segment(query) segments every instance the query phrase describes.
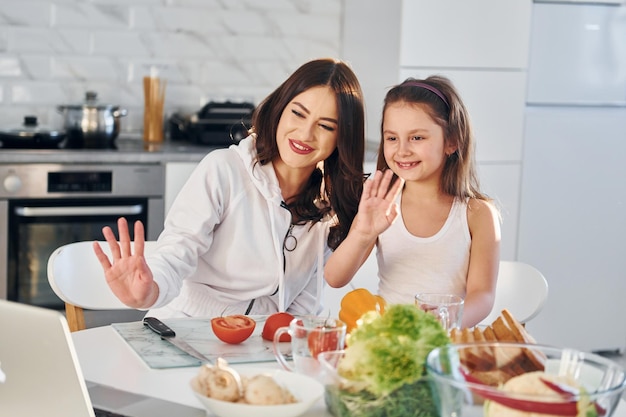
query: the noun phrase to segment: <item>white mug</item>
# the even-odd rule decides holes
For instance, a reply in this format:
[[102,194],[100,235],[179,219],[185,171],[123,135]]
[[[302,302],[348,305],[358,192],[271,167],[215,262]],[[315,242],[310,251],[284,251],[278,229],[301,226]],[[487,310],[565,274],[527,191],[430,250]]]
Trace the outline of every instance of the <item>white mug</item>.
[[419,293],[415,295],[415,305],[421,309],[435,315],[439,320],[445,330],[449,331],[453,328],[460,328],[464,304],[464,299],[458,295],[443,293]]

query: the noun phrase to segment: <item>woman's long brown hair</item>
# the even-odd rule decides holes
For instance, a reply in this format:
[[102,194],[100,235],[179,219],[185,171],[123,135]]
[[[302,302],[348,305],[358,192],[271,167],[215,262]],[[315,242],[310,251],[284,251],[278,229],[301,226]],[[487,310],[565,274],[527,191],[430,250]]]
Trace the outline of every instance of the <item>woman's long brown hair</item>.
[[252,131],[257,134],[256,145],[259,163],[265,165],[279,155],[276,139],[277,128],[282,112],[293,98],[304,91],[314,87],[327,86],[334,91],[337,99],[338,119],[338,132],[337,147],[329,157],[324,161],[323,170],[315,169],[305,188],[289,206],[299,220],[318,222],[327,214],[336,214],[337,223],[331,229],[327,244],[334,250],[344,240],[356,215],[363,184],[363,166],[365,145],[364,108],[362,91],[356,75],[345,63],[332,59],[318,59],[306,63],[299,68],[273,92],[257,106],[252,117]]

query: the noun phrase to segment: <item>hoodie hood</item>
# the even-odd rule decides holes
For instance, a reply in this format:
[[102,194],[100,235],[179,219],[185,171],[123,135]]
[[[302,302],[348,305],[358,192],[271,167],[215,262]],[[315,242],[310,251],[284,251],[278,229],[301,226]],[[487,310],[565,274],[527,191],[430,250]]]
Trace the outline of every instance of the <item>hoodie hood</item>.
[[264,197],[270,201],[279,205],[283,201],[282,194],[275,171],[271,162],[263,165],[256,160],[257,151],[256,153],[255,143],[256,135],[252,134],[241,140],[238,145],[231,145],[235,150],[250,173],[250,177],[254,185]]

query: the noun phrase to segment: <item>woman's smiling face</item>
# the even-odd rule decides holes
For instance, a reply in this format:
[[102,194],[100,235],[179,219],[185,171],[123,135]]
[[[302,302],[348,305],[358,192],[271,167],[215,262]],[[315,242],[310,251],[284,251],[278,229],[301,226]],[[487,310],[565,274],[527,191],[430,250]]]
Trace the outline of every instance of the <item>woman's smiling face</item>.
[[338,111],[335,93],[329,87],[319,86],[308,89],[294,97],[285,108],[282,113],[277,128],[276,139],[281,160],[286,165],[292,168],[307,168],[312,170],[318,162],[325,160],[336,148],[338,136]]

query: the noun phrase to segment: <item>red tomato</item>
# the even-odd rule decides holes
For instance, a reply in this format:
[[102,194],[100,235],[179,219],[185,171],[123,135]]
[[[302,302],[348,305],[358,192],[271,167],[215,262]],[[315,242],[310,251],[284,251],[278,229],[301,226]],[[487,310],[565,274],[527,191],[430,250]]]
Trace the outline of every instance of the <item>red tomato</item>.
[[[294,316],[288,313],[284,312],[279,312],[273,314],[268,317],[264,325],[262,333],[262,339],[269,341],[273,341],[274,335],[277,329],[281,327],[287,327],[294,318]],[[288,333],[283,333],[278,341],[283,342],[291,342],[291,337]]]
[[330,351],[339,349],[339,333],[336,331],[328,331],[334,329],[329,327],[318,327],[310,332],[308,338],[308,346],[312,356],[317,359],[318,354],[325,351]]
[[248,339],[255,329],[256,323],[252,318],[244,315],[229,315],[231,316],[216,317],[211,320],[211,324],[214,334],[222,341],[231,344],[238,344]]

